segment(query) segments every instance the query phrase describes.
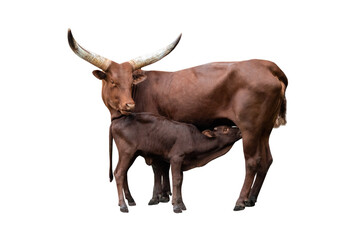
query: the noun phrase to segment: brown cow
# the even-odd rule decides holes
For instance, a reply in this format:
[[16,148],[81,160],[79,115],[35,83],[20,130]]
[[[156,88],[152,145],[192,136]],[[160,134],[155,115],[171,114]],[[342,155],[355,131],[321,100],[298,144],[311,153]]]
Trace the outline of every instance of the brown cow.
[[[112,161],[112,143],[114,138],[119,154],[119,162],[114,172],[116,180],[119,198],[119,204],[121,212],[129,212],[124,199],[123,189],[127,171],[138,156],[147,157],[156,157],[157,160],[169,162],[171,165],[173,188],[173,192],[172,203],[174,212],[179,213],[186,209],[182,199],[181,188],[183,177],[183,171],[202,166],[214,159],[208,156],[219,156],[218,153],[232,146],[235,142],[241,138],[241,133],[239,129],[226,126],[218,126],[213,131],[207,130],[202,133],[193,125],[169,120],[163,117],[157,116],[147,113],[134,113],[111,120],[109,144],[110,148],[110,164]],[[109,178],[112,179],[112,174]]]
[[[151,63],[152,56],[144,59],[140,58],[119,64],[113,61],[100,57],[96,57],[96,61],[89,60],[88,56],[96,55],[83,49],[89,54],[85,57],[78,53],[82,47],[76,43],[69,30],[68,37],[70,45],[76,54],[103,70],[97,70],[92,73],[103,82],[102,95],[104,101],[111,113],[111,117],[115,118],[130,111],[141,112],[151,112],[157,115],[161,115],[173,120],[195,124],[200,130],[223,124],[230,125],[235,124],[242,132],[246,171],[244,183],[236,203],[234,210],[241,210],[248,206],[254,206],[269,168],[273,160],[271,154],[269,144],[269,137],[273,127],[285,126],[286,104],[285,92],[288,82],[286,76],[280,68],[272,62],[261,60],[253,60],[238,62],[232,62],[212,63],[174,72],[148,71],[143,71],[139,69]],[[126,103],[131,103],[131,107],[126,107]],[[136,106],[132,105],[135,100]]]

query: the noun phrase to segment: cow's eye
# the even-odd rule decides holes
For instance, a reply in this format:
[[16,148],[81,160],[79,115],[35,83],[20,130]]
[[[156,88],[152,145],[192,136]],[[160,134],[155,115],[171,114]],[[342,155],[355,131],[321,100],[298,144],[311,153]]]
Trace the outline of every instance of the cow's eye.
[[229,128],[224,128],[223,131],[225,133],[227,133],[229,130]]

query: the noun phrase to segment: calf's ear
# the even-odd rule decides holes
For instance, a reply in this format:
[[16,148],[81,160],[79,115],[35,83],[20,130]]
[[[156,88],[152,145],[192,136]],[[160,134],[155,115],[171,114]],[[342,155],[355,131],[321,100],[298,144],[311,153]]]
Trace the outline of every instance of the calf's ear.
[[136,70],[133,73],[133,84],[136,85],[145,80],[147,77],[144,72],[140,69]]
[[205,130],[201,132],[203,133],[201,134],[203,134],[209,138],[214,138],[215,136],[214,132],[210,130]]
[[95,70],[92,72],[94,76],[100,80],[106,80],[106,74],[103,72],[99,70]]

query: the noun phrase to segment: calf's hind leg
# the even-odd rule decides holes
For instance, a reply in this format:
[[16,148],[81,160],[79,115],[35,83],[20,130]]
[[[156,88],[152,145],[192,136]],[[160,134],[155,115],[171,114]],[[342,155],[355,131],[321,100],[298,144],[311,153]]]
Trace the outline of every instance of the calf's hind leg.
[[136,204],[136,203],[131,194],[130,191],[128,184],[127,172],[124,179],[124,191],[125,197],[128,201],[128,204],[131,206],[135,206]]

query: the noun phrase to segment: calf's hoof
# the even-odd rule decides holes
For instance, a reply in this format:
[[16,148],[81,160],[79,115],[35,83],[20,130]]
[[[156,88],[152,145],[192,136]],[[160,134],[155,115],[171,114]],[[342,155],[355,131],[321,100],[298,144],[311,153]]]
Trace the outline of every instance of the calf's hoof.
[[161,196],[159,200],[160,202],[165,203],[169,202],[170,201],[170,197],[168,195],[166,196]]
[[173,207],[173,211],[176,213],[182,213],[182,210],[180,206],[178,205],[174,205]]
[[157,198],[153,198],[149,201],[148,205],[155,205],[159,204],[159,200]]
[[246,209],[245,208],[245,206],[240,205],[236,205],[238,206],[235,206],[234,211],[238,211]]

